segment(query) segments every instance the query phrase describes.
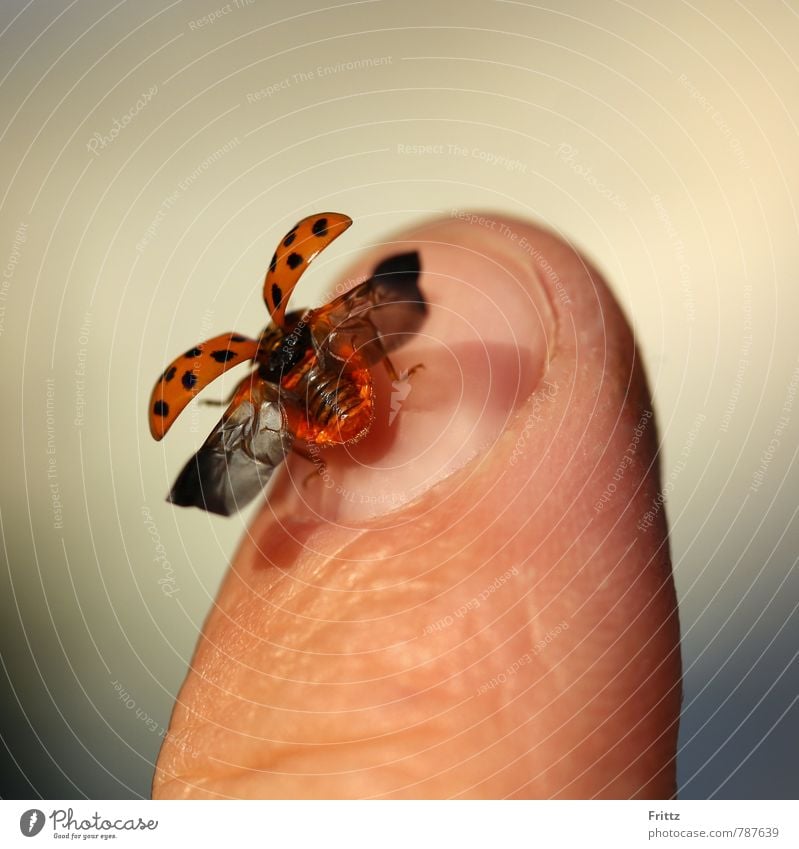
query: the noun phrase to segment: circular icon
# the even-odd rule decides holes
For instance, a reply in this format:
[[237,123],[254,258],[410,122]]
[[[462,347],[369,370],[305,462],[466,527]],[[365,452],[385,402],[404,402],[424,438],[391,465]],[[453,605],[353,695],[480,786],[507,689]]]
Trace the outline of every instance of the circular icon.
[[20,829],[23,835],[30,837],[37,835],[43,829],[45,822],[45,815],[41,810],[35,809],[30,809],[22,814],[20,818]]

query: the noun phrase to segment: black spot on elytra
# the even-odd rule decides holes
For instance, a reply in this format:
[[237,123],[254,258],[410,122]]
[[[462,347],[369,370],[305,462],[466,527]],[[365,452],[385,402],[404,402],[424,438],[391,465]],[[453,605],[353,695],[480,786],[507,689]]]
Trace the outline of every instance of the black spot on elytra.
[[271,293],[275,308],[279,308],[282,301],[282,291],[280,287],[275,283],[273,283],[271,289]]
[[244,337],[240,335],[235,334],[231,336],[231,341],[239,343],[247,341],[246,337]]
[[315,221],[312,226],[312,231],[315,236],[323,238],[328,234],[328,219],[323,217]]
[[202,353],[202,349],[198,347],[194,347],[185,353],[184,356],[187,358],[193,358],[197,357]]
[[295,253],[291,253],[287,258],[286,262],[290,269],[295,270],[303,261],[303,257],[299,254]]
[[192,371],[186,371],[183,375],[181,379],[182,384],[187,390],[191,390],[195,386],[197,382],[197,378],[196,374]]
[[162,379],[167,382],[171,381],[174,377],[177,370],[176,366],[172,366],[166,370],[163,375]]
[[293,231],[287,234],[283,242],[284,247],[289,247],[294,241],[297,234]]
[[161,400],[159,400],[154,403],[153,410],[154,414],[159,416],[164,417],[168,416],[169,412],[169,407],[167,403]]
[[275,253],[271,259],[269,267],[270,271],[274,273],[275,269],[276,269],[277,259],[277,254]]
[[223,363],[228,361],[233,358],[237,356],[237,352],[228,349],[211,352],[211,356],[216,362]]

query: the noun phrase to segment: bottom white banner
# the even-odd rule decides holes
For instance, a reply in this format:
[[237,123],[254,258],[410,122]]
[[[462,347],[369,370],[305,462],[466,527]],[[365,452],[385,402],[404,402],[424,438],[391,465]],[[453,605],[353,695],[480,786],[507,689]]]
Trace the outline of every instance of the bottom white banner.
[[676,801],[670,802],[600,801],[368,801],[220,801],[200,802],[7,800],[0,802],[0,846],[30,846],[49,841],[114,841],[113,845],[139,845],[172,848],[192,839],[204,846],[258,840],[260,845],[279,846],[403,849],[437,846],[484,847],[499,844],[504,847],[571,846],[591,847],[698,846],[704,842],[715,847],[799,847],[799,805],[785,801]]

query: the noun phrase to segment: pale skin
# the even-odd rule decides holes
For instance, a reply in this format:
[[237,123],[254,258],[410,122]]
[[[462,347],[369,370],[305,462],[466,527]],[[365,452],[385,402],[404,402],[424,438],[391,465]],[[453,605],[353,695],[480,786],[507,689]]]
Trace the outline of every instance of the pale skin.
[[389,254],[419,249],[423,272],[419,283],[432,308],[419,336],[391,356],[398,372],[423,364],[399,389],[376,367],[377,413],[371,433],[358,445],[321,452],[326,469],[308,480],[309,461],[291,457],[241,544],[204,627],[157,764],[152,794],[158,798],[669,798],[675,793],[675,757],[680,700],[679,630],[664,509],[658,499],[657,435],[646,382],[630,328],[604,281],[572,248],[529,222],[482,214],[482,222],[447,218],[426,223],[372,250],[346,276],[346,289]]

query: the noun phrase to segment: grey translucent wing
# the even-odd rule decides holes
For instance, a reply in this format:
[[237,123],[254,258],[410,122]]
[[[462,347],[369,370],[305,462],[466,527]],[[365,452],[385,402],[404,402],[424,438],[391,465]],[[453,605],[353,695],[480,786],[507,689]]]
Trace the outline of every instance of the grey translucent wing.
[[354,347],[370,366],[376,364],[392,351],[404,344],[419,330],[427,314],[427,305],[418,285],[421,270],[419,253],[414,251],[388,257],[376,267],[371,277],[331,303],[317,311],[322,320],[312,323],[314,344],[319,356],[323,358],[330,354],[339,359],[346,359]]
[[194,506],[212,513],[228,516],[242,508],[262,491],[277,466],[283,461],[293,442],[293,435],[287,427],[283,402],[291,403],[292,399],[274,385],[255,378],[247,399],[233,402],[198,452],[190,459],[176,480],[167,498],[171,503],[181,506]]

